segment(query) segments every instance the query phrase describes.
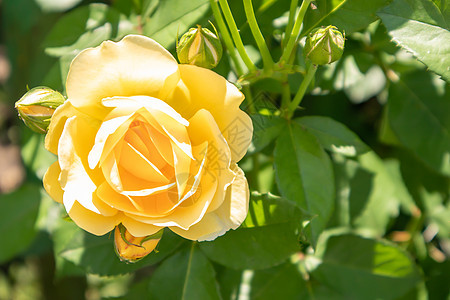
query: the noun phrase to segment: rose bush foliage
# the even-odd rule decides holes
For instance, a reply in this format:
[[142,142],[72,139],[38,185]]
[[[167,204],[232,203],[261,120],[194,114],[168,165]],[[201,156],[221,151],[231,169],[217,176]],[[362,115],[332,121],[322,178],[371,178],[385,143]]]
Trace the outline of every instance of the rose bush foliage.
[[238,108],[244,98],[243,94],[223,77],[209,70],[189,65],[179,65],[172,55],[155,41],[144,36],[130,35],[118,42],[105,41],[99,47],[83,50],[72,62],[66,83],[67,101],[54,113],[45,141],[46,148],[59,157],[44,176],[44,187],[54,200],[63,203],[68,214],[77,225],[93,234],[104,235],[121,222],[132,235],[137,237],[151,235],[166,227],[183,237],[192,240],[211,240],[242,223],[246,216],[248,208],[249,192],[246,178],[236,163],[243,157],[252,137],[252,119]]

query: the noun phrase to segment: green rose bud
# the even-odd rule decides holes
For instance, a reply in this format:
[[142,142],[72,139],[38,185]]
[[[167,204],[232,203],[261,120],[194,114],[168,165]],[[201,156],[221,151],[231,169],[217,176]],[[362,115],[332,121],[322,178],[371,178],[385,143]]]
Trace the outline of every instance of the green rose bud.
[[19,114],[19,116],[29,128],[38,133],[46,133],[52,116],[57,107],[64,103],[65,99],[63,95],[58,92],[46,87],[37,87],[28,91],[20,100],[15,103],[15,107]]
[[198,28],[192,28],[182,36],[177,46],[177,53],[180,63],[185,64],[190,64],[209,69],[214,68],[220,61],[222,54],[222,46],[218,37],[209,30],[198,25]]
[[325,28],[316,28],[311,31],[306,40],[304,51],[306,57],[310,59],[314,65],[322,65],[329,64],[341,58],[344,49],[345,39],[342,33],[338,31],[335,26],[331,25]]

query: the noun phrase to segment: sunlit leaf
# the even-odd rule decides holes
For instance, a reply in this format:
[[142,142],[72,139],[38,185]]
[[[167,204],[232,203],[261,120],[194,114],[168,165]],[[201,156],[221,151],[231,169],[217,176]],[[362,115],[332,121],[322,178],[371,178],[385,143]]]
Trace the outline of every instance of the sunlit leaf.
[[398,83],[391,85],[388,102],[388,116],[390,125],[396,136],[403,146],[409,149],[430,167],[439,172],[446,175],[450,175],[450,120],[449,116],[450,108],[450,103],[448,93],[448,86],[438,79],[435,85],[433,82],[433,78],[430,73],[418,72],[401,77]]
[[449,24],[440,10],[431,0],[394,0],[390,5],[380,10],[377,14],[382,20],[387,29],[389,34],[398,45],[410,52],[427,66],[431,70],[440,75],[447,81],[450,81],[450,39]]
[[406,252],[398,247],[386,241],[365,238],[352,233],[334,233],[330,232],[321,237],[317,246],[317,251],[310,263],[315,266],[312,272],[312,276],[328,286],[344,299],[397,299],[411,290],[420,282],[421,276],[414,262]]
[[302,35],[309,33],[313,28],[330,24],[336,26],[339,30],[344,31],[348,34],[361,29],[365,27],[377,19],[376,11],[389,3],[391,0],[373,0],[369,1],[351,0],[317,0],[306,15],[305,18],[304,28],[302,32]]
[[277,184],[282,195],[287,199],[295,203],[313,216],[311,223],[311,232],[312,242],[315,243],[316,238],[324,228],[331,215],[334,204],[334,178],[330,160],[314,135],[303,128],[296,122],[291,122],[277,139],[274,155],[274,164]]
[[275,299],[303,299],[307,290],[306,285],[296,265],[289,263],[285,263],[285,264],[265,270],[255,271],[253,274],[251,281],[251,288],[250,293],[251,299],[265,300],[264,299],[270,300]]
[[169,47],[174,45],[177,38],[177,32],[181,35],[185,33],[188,29],[201,19],[209,9],[209,0],[194,0],[190,1],[178,0],[168,0],[166,1],[160,1],[158,7],[149,19],[144,20],[143,33],[152,38],[165,47]]
[[152,276],[148,286],[151,299],[182,299],[184,300],[221,299],[215,277],[215,272],[210,262],[194,243],[190,248],[181,250],[166,260],[161,265]]
[[283,262],[292,254],[300,249],[299,239],[302,217],[301,211],[288,201],[271,195],[263,195],[253,194],[247,218],[241,228],[234,231],[230,231],[213,241],[200,243],[200,249],[211,259],[230,268],[241,269],[261,269],[277,265]]
[[365,153],[371,149],[368,146],[360,140],[358,136],[350,130],[344,125],[328,117],[316,116],[308,116],[297,119],[297,122],[305,127],[310,133],[314,134],[324,148],[329,151],[347,156],[354,156]]

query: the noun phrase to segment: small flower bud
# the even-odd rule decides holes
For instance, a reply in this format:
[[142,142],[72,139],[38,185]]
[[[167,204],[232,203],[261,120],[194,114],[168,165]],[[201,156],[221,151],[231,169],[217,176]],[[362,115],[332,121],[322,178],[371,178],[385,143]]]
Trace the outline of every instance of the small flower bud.
[[177,53],[180,63],[185,64],[190,64],[209,69],[214,68],[220,61],[222,54],[222,46],[218,37],[209,30],[198,25],[198,28],[192,28],[182,36],[177,46]]
[[329,64],[340,59],[343,53],[345,41],[343,34],[337,30],[338,29],[334,26],[331,25],[325,28],[316,28],[311,31],[306,40],[304,51],[305,55],[311,60],[313,64],[318,65],[322,65]]
[[64,103],[65,99],[63,95],[58,92],[46,87],[37,87],[28,91],[20,100],[15,103],[15,107],[19,113],[19,117],[23,120],[27,127],[36,132],[45,134],[50,123],[50,120],[56,108]]
[[115,239],[115,250],[121,261],[132,263],[136,262],[152,252],[155,248],[159,242],[163,233],[163,229],[154,234],[149,236],[139,237],[135,237],[129,233],[129,231],[120,223],[115,229],[114,237]]

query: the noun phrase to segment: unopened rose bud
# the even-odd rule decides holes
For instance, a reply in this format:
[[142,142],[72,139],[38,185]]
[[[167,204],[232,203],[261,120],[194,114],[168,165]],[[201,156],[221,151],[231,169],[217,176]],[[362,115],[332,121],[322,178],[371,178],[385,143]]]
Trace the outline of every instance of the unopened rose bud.
[[50,120],[56,108],[64,103],[65,99],[63,95],[58,92],[46,87],[37,87],[28,91],[20,100],[15,103],[15,107],[18,112],[20,117],[29,128],[38,133],[46,133],[48,127],[50,123]]
[[310,59],[314,65],[322,65],[329,64],[341,58],[344,49],[345,39],[342,33],[338,31],[335,26],[331,25],[325,28],[316,28],[311,31],[306,40],[304,51],[306,57]]
[[136,237],[130,234],[123,224],[119,224],[115,229],[114,237],[115,239],[115,250],[121,261],[132,263],[136,262],[152,252],[155,248],[159,242],[163,233],[163,230],[158,231],[157,233],[149,236],[140,237]]
[[222,46],[218,37],[209,30],[198,25],[198,28],[192,28],[182,36],[177,46],[177,53],[180,63],[185,64],[190,64],[209,69],[214,68],[220,61],[222,54]]

